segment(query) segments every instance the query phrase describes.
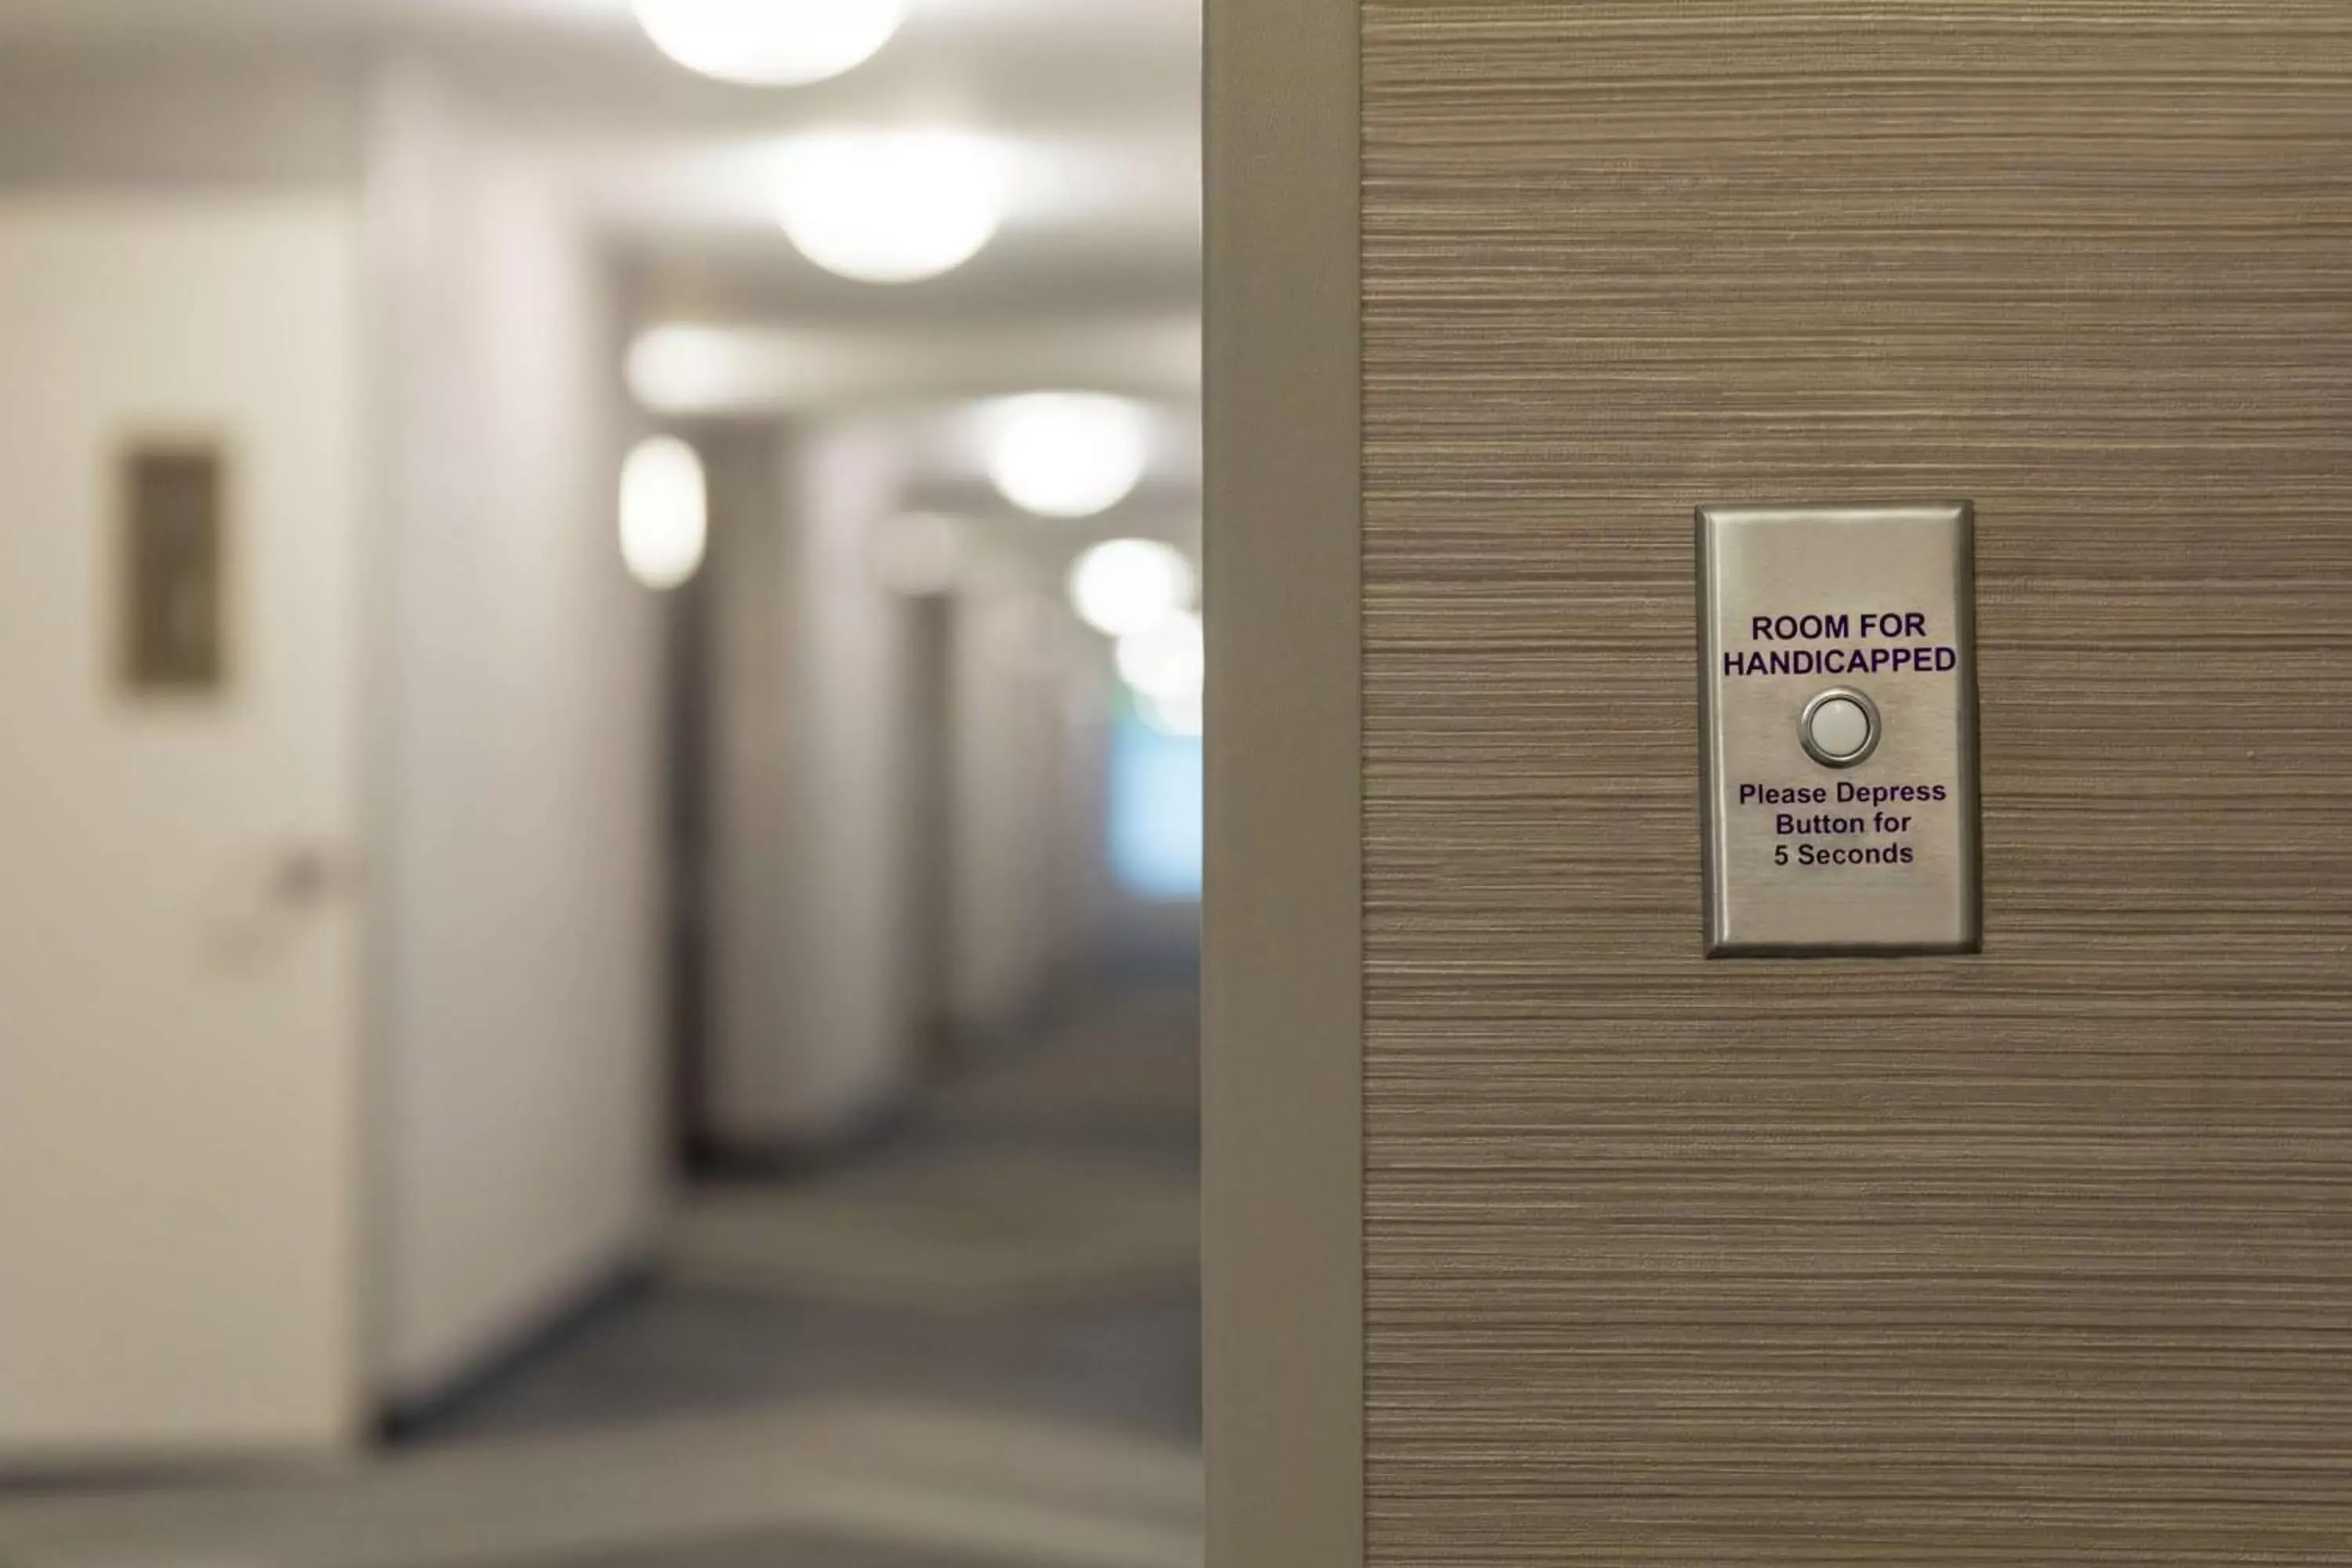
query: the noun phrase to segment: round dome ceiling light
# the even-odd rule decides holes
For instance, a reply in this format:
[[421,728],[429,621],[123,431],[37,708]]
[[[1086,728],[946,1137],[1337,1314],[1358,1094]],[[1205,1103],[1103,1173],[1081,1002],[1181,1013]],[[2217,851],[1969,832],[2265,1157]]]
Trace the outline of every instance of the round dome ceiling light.
[[841,75],[869,59],[891,39],[906,19],[906,0],[635,0],[638,25],[661,52],[677,63],[709,78],[751,86],[799,86]]
[[899,285],[935,278],[966,264],[991,241],[1003,220],[1003,176],[997,151],[976,137],[953,132],[884,132],[813,137],[790,148],[783,161],[778,201],[778,220],[796,248],[820,268],[856,281]]
[[1071,605],[1084,622],[1108,637],[1123,638],[1146,631],[1186,611],[1196,589],[1196,575],[1188,559],[1173,547],[1152,540],[1125,539],[1097,545],[1079,558],[1069,577]]
[[1202,619],[1191,612],[1181,612],[1121,638],[1117,645],[1117,666],[1121,678],[1139,696],[1168,703],[1201,700],[1204,687],[1204,643]]
[[625,562],[631,574],[644,586],[661,591],[675,589],[690,580],[702,565],[708,544],[709,519],[708,486],[704,465],[695,448],[676,437],[657,437],[644,440],[629,453],[623,469],[620,503],[621,542]]
[[1204,699],[1199,691],[1185,697],[1166,700],[1139,693],[1136,699],[1138,714],[1150,728],[1162,735],[1180,740],[1199,739],[1204,732]]
[[1099,394],[1043,393],[1005,399],[992,408],[986,451],[987,470],[997,489],[1013,504],[1035,515],[1063,520],[1096,516],[1125,500],[1141,480],[1150,458],[1150,430],[1143,408],[1126,399]]

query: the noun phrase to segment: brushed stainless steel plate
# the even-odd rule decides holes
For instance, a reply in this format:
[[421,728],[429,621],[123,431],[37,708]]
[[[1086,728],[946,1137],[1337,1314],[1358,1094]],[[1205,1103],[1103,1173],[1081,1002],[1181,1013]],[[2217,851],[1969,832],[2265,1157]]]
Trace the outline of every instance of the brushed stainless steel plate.
[[1697,511],[1701,620],[1706,950],[1710,957],[1972,953],[1981,943],[1972,508],[1966,503],[1903,506],[1706,507]]

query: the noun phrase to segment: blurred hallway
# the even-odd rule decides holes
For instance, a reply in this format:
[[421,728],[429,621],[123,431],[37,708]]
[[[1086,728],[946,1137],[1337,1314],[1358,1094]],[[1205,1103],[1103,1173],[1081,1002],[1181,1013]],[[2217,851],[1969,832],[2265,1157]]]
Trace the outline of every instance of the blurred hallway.
[[837,1167],[805,1177],[700,1185],[688,1194],[655,1274],[405,1436],[416,1447],[823,1399],[940,1397],[1035,1415],[1102,1422],[1174,1439],[1198,1439],[1197,1068],[1194,998],[1189,990],[1106,990],[1072,1001],[1061,1019],[929,1094],[908,1116]]
[[1106,989],[1076,1001],[1042,1032],[939,1089],[870,1148],[824,1173],[699,1188],[689,1196],[656,1269],[408,1428],[382,1463],[253,1485],[0,1493],[0,1560],[16,1568],[270,1563],[279,1568],[509,1564],[516,1568],[1013,1568],[1023,1563],[1171,1568],[1199,1563],[1195,1007],[1190,991],[1161,986]]
[[0,0],[0,1563],[164,1568],[1194,1563],[1200,1552],[1196,985],[1202,842],[1200,5],[1181,0]]

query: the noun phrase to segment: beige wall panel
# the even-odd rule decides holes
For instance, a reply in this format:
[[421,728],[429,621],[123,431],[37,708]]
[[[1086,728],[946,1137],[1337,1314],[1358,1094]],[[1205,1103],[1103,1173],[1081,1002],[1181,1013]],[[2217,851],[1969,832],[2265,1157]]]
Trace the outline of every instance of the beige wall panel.
[[1216,1568],[1356,1568],[1363,1554],[1361,743],[1361,414],[1359,392],[1359,21],[1356,0],[1208,0],[1206,10],[1205,609],[1208,637],[1207,853],[1202,986],[1203,1397],[1209,1563]]
[[[2337,4],[1368,3],[1365,8],[1368,1493],[1375,1563],[2318,1563],[2352,1552],[2352,8]],[[1691,509],[1705,501],[1972,499],[1979,512],[1988,952],[1967,961],[1706,963],[1701,958]]]

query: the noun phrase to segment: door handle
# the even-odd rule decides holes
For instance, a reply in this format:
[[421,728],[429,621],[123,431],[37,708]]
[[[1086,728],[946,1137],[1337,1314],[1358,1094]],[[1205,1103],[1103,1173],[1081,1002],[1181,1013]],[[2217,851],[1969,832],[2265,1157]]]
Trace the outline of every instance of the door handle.
[[342,847],[324,842],[289,842],[239,858],[208,894],[201,915],[202,942],[208,956],[220,967],[241,970],[252,969],[281,953],[309,917],[354,893],[360,882],[357,854]]
[[274,853],[268,879],[269,899],[278,908],[290,910],[305,910],[323,906],[355,889],[357,879],[356,858],[347,851],[322,844],[287,847]]

